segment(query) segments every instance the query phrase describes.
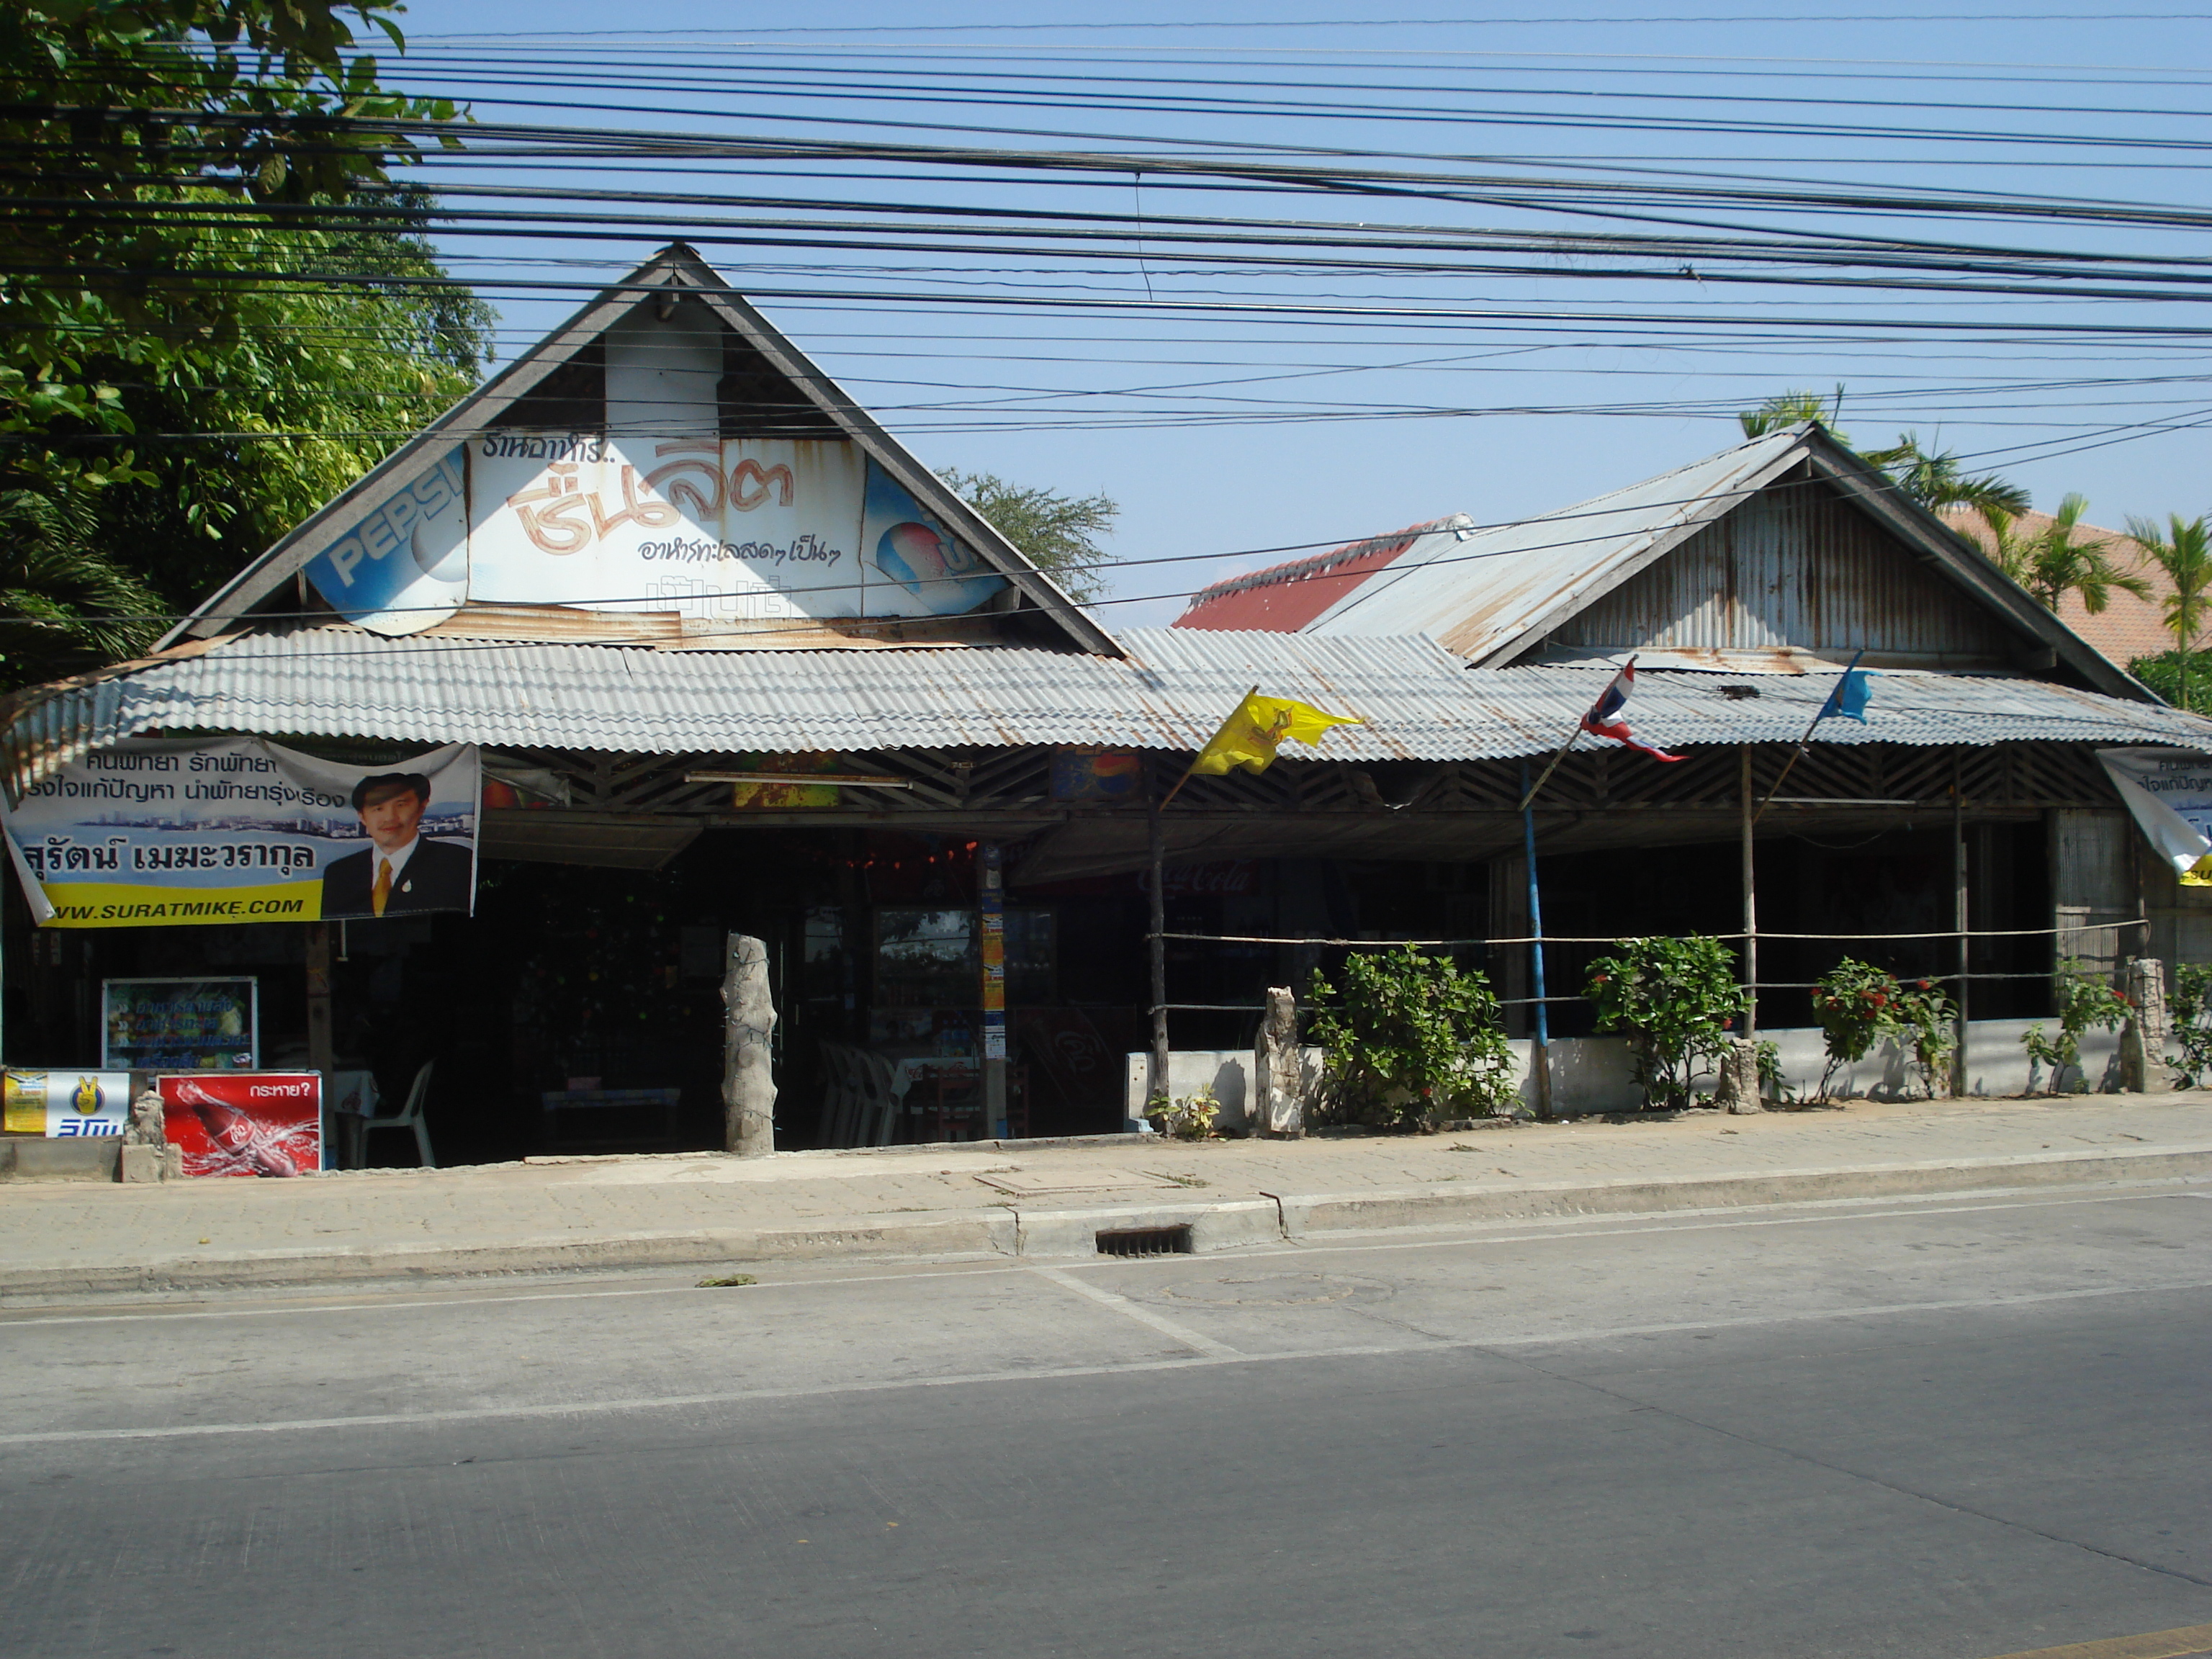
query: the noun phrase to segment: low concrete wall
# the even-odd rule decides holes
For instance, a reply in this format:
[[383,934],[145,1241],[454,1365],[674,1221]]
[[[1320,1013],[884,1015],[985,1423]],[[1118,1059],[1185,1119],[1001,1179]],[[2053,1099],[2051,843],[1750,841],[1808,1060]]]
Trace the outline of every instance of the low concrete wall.
[[[1632,1109],[1641,1104],[1626,1039],[1615,1036],[1561,1040],[1550,1048],[1555,1108],[1566,1114]],[[2030,1026],[2052,1021],[2004,1020],[1971,1022],[1967,1039],[1969,1095],[2002,1097],[2050,1087],[2050,1079],[2032,1068],[2019,1039]],[[1222,1106],[1216,1127],[1231,1131],[1245,1128],[1253,1056],[1249,1050],[1178,1050],[1170,1056],[1170,1093],[1181,1097],[1210,1086]],[[1920,1097],[1924,1091],[1908,1050],[1890,1041],[1856,1064],[1841,1068],[1833,1086],[1837,1094],[1892,1101]],[[1776,1043],[1787,1086],[1802,1096],[1816,1089],[1826,1064],[1823,1035],[1817,1027],[1768,1030],[1760,1035]],[[2069,1092],[2105,1092],[2118,1088],[2118,1033],[2092,1030],[2081,1038],[2081,1064],[2063,1080]],[[1136,1052],[1127,1056],[1126,1110],[1133,1127],[1141,1121],[1150,1055]],[[1521,1098],[1534,1105],[1528,1075],[1530,1042],[1511,1042]],[[1317,1076],[1321,1050],[1310,1046],[1301,1050],[1302,1060]],[[1710,1074],[1696,1080],[1698,1092],[1709,1092],[1715,1080]]]
[[36,1180],[115,1181],[122,1142],[120,1137],[48,1138],[10,1135],[0,1138],[0,1180]]

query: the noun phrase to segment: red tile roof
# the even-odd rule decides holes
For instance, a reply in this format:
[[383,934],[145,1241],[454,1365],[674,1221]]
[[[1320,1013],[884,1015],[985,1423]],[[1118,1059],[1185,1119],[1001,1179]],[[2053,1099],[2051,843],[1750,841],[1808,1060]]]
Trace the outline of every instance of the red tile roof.
[[[2144,600],[2121,591],[2111,593],[2106,607],[2095,616],[2087,613],[2078,593],[2063,594],[2057,613],[2068,626],[2123,669],[2133,660],[2173,649],[2175,640],[2163,621],[2162,605],[2172,591],[2170,581],[2139,544],[2123,533],[2084,523],[2076,525],[2076,541],[2106,545],[2120,568],[2143,577],[2150,585],[2150,597]],[[1943,521],[1988,553],[1994,548],[1994,538],[1986,522],[1969,507],[1959,505],[1941,509]],[[2019,516],[2014,526],[2021,534],[2032,535],[2045,530],[2054,522],[2051,515],[2032,510]]]

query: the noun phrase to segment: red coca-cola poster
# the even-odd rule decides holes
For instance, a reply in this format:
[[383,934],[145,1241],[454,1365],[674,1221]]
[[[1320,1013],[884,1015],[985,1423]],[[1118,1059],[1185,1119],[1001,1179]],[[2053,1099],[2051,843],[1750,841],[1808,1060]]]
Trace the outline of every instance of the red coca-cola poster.
[[165,1076],[159,1079],[167,1143],[179,1148],[186,1176],[288,1176],[317,1170],[321,1161],[321,1079],[319,1073],[228,1073]]

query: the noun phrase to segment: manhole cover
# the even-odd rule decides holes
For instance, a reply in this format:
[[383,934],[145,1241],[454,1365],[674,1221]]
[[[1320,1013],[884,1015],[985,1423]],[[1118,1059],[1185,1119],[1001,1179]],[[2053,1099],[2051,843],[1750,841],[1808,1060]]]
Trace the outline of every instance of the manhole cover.
[[1385,1298],[1391,1294],[1391,1286],[1380,1281],[1334,1274],[1306,1273],[1286,1273],[1237,1276],[1183,1284],[1163,1289],[1158,1294],[1164,1299],[1215,1305],[1297,1306]]

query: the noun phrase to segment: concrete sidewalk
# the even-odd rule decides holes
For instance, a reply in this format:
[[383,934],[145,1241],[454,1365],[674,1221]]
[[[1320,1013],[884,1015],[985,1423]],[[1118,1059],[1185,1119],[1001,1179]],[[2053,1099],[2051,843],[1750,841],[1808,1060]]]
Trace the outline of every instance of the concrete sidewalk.
[[155,1186],[0,1184],[0,1301],[107,1291],[152,1291],[417,1279],[471,1274],[821,1258],[1095,1255],[1100,1232],[1187,1226],[1194,1250],[1387,1229],[1462,1225],[1518,1218],[2130,1181],[2212,1178],[2212,1092],[2037,1100],[1943,1102],[1738,1117],[1696,1113],[1671,1121],[1513,1125],[1443,1134],[1178,1143],[1155,1139],[791,1153],[747,1162],[711,1154],[553,1160],[434,1171],[374,1171],[278,1181],[207,1181]]

